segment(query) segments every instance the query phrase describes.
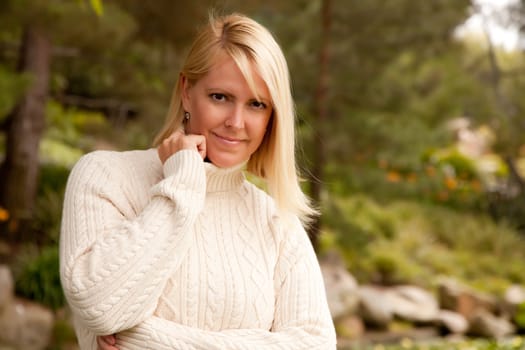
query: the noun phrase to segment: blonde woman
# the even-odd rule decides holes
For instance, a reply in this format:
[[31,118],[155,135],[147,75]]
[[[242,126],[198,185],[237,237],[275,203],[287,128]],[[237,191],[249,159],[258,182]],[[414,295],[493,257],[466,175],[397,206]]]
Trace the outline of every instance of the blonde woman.
[[[264,27],[243,15],[234,14],[212,19],[198,34],[188,54],[173,95],[166,123],[151,150],[120,152],[97,151],[84,156],[75,166],[69,178],[65,197],[60,246],[61,276],[66,297],[74,315],[80,349],[335,349],[336,336],[328,308],[322,277],[316,257],[303,226],[314,213],[299,186],[294,157],[294,112],[286,61],[277,43]],[[269,195],[245,179],[244,170],[266,180]]]

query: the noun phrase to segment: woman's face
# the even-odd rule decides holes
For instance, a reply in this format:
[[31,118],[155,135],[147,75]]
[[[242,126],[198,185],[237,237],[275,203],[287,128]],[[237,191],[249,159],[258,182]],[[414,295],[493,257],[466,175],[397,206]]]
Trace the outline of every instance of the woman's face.
[[269,120],[272,114],[271,98],[266,84],[252,66],[252,74],[258,98],[252,91],[237,65],[231,57],[224,55],[205,76],[192,85],[188,82],[186,78],[182,76],[183,91],[182,98],[184,110],[190,113],[191,117],[186,126],[186,134],[197,134],[205,136],[207,157],[213,164],[219,167],[231,167],[248,160],[257,149],[263,140]]

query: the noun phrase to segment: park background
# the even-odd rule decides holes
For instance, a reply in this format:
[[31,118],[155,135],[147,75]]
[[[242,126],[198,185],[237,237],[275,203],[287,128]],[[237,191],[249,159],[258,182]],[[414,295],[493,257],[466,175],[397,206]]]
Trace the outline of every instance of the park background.
[[[0,232],[0,263],[9,267],[16,299],[3,299],[26,305],[36,302],[52,312],[54,325],[46,349],[69,349],[75,338],[69,327],[58,275],[58,243],[64,186],[71,167],[85,153],[99,149],[121,150],[151,147],[152,138],[163,122],[180,63],[197,26],[205,21],[211,7],[221,14],[236,11],[248,14],[269,28],[281,45],[289,63],[297,112],[298,148],[305,189],[323,212],[310,233],[319,258],[338,262],[360,285],[393,286],[410,284],[435,292],[438,279],[446,276],[477,291],[500,297],[512,286],[525,286],[525,37],[525,1],[471,2],[467,0],[243,0],[147,1],[132,0],[4,0],[0,2]],[[518,337],[505,345],[488,339],[473,348],[523,347],[523,339]],[[525,303],[512,320],[518,335],[525,327]],[[356,336],[342,325],[337,327],[341,339]],[[394,346],[405,347],[419,346],[406,341]],[[478,24],[477,31],[464,24]]]

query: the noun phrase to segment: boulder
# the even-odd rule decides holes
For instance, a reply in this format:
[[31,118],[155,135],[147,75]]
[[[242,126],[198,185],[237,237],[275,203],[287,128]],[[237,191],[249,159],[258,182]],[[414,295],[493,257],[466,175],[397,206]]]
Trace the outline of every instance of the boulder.
[[459,283],[458,281],[450,278],[439,280],[438,296],[440,308],[456,312],[464,316],[469,321],[477,311],[481,309],[495,314],[498,309],[498,303],[496,298],[492,296],[472,289]]
[[390,302],[393,314],[400,319],[417,323],[427,323],[433,321],[437,316],[439,310],[436,298],[429,292],[417,286],[404,285],[393,287],[387,291],[387,295]]
[[10,269],[5,265],[0,265],[0,314],[7,305],[11,303],[14,297],[14,283],[12,275]]
[[441,328],[446,330],[447,333],[456,334],[465,334],[469,328],[469,324],[466,318],[462,315],[458,313],[452,311],[446,310],[439,310],[439,311],[435,318],[434,323]]
[[24,349],[41,350],[46,349],[50,342],[54,321],[54,317],[52,312],[38,304],[20,299],[14,299],[13,302],[9,303],[0,314],[0,343],[6,343],[18,349]]
[[511,322],[504,318],[498,317],[490,313],[486,310],[482,309],[478,309],[472,316],[470,321],[469,334],[476,336],[486,337],[493,338],[501,338],[513,334],[516,330],[514,326]]
[[510,318],[515,318],[516,314],[519,305],[525,302],[525,287],[518,285],[511,285],[505,292],[503,296],[502,305],[502,309],[503,313]]
[[336,319],[345,315],[356,313],[359,301],[358,284],[356,280],[347,270],[342,261],[333,258],[330,260],[321,261],[321,268],[324,280],[328,302],[332,317]]
[[366,324],[377,328],[386,329],[391,321],[393,320],[394,315],[390,299],[387,294],[386,290],[384,288],[364,285],[359,287],[359,314],[363,319]]

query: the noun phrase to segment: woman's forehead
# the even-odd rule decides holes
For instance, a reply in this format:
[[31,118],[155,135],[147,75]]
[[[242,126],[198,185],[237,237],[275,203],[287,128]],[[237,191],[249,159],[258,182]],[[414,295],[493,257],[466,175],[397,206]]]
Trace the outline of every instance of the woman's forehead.
[[225,53],[217,57],[208,72],[203,78],[207,83],[212,83],[226,87],[235,83],[243,83],[259,98],[270,100],[271,98],[269,90],[266,83],[259,72],[253,60],[246,57],[242,58],[235,58]]

